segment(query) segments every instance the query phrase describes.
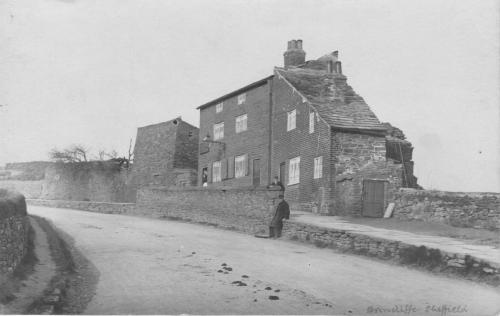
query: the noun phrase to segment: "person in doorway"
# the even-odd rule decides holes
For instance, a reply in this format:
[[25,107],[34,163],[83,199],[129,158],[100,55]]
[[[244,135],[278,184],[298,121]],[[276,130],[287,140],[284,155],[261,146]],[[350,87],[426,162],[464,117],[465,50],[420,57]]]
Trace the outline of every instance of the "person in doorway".
[[207,169],[204,168],[203,170],[202,177],[202,185],[203,187],[207,187],[208,185],[208,173]]
[[284,199],[284,195],[279,193],[278,200],[278,204],[276,209],[275,214],[270,224],[270,233],[269,238],[280,238],[282,233],[283,225],[283,219],[289,219],[290,211],[288,203]]
[[267,186],[268,189],[274,187],[278,186],[280,187],[282,192],[286,191],[284,186],[279,180],[278,176],[275,176],[271,184]]

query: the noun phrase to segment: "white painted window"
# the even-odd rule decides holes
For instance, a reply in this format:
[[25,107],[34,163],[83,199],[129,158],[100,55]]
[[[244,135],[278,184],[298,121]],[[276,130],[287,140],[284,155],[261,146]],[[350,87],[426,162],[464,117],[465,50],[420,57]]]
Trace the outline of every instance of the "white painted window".
[[217,161],[213,163],[212,170],[212,182],[221,182],[222,177],[221,176],[221,172],[222,170],[221,165],[221,161]]
[[314,179],[322,178],[322,172],[323,160],[321,155],[320,157],[318,157],[314,158]]
[[236,133],[239,133],[247,130],[247,114],[246,114],[236,117]]
[[300,173],[300,157],[301,156],[290,159],[289,164],[288,183],[288,185],[296,184],[299,183]]
[[241,93],[243,94],[238,95],[237,99],[238,105],[239,105],[243,104],[246,100],[246,93]]
[[222,123],[214,124],[214,140],[219,140],[223,138],[224,138],[224,122],[220,122]]
[[315,121],[315,112],[310,112],[309,115],[309,133],[314,133],[314,131],[315,125],[314,127]]
[[221,102],[217,104],[216,107],[216,113],[219,113],[223,111],[223,102]]
[[239,155],[241,156],[237,156],[236,155],[234,164],[235,166],[235,178],[243,177],[246,175],[247,167],[248,162],[247,155]]
[[296,128],[296,110],[294,110],[287,113],[287,131],[288,131],[292,130]]

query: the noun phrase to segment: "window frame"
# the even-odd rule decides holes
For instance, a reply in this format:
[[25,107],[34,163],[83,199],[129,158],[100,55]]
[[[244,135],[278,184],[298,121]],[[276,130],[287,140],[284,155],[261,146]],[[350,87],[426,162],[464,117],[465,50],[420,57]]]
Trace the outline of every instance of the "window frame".
[[219,102],[221,103],[217,103],[216,106],[216,113],[219,113],[223,111],[223,102]]
[[288,185],[292,185],[299,184],[300,182],[300,156],[299,156],[289,159],[288,178]]
[[[216,141],[224,138],[224,122],[220,122],[213,125],[213,137],[214,141]],[[219,131],[218,129],[219,127]]]
[[[248,117],[247,113],[240,115],[235,118],[235,131],[236,133],[240,133],[246,131],[247,131],[248,126],[247,121],[248,121]],[[242,124],[243,121],[244,123],[244,129],[241,128],[241,125],[239,130],[239,125],[238,123]],[[238,119],[243,118],[244,116],[244,120],[240,120],[240,122],[239,123]]]
[[314,158],[313,169],[313,179],[321,179],[323,176],[323,156],[319,156]]
[[[222,182],[222,162],[220,161],[214,161],[212,164],[212,183]],[[217,173],[216,174],[216,169],[219,172]],[[219,168],[216,168],[216,164],[217,166]]]
[[297,117],[296,109],[292,110],[287,112],[287,132],[292,130],[296,129],[296,115]]
[[[234,178],[241,178],[246,176],[247,175],[248,163],[248,155],[246,154],[242,154],[244,155],[239,155],[234,157]],[[243,164],[240,169],[238,167],[241,163]]]
[[309,132],[310,134],[314,133],[315,129],[315,116],[316,116],[314,111],[311,111],[309,114]]
[[237,98],[237,104],[240,105],[246,102],[246,93],[242,93],[238,95]]

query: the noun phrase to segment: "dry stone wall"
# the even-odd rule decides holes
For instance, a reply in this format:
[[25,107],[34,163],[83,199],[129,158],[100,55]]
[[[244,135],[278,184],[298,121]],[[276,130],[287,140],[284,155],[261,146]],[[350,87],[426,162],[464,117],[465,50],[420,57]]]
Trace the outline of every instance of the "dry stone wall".
[[27,217],[26,204],[24,196],[0,188],[0,284],[5,277],[14,271],[23,258],[27,251],[29,222]]
[[500,230],[500,193],[472,193],[452,192],[434,191],[410,189],[401,189],[395,193],[395,209],[392,217],[407,220],[419,220],[429,222],[437,222],[459,227],[469,227],[494,230]]
[[237,230],[251,233],[268,232],[267,226],[274,214],[274,204],[280,191],[252,188],[246,188],[222,190],[206,188],[169,189],[165,188],[149,188],[143,188],[138,191],[136,213],[158,218],[179,219],[212,225],[224,228]]

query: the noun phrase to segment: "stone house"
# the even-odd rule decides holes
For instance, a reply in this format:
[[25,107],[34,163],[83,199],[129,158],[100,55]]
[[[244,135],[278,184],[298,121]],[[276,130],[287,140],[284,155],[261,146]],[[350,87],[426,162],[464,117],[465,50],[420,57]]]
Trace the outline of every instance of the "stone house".
[[332,215],[359,215],[380,217],[397,189],[401,187],[416,187],[416,179],[413,175],[412,148],[401,131],[387,123],[381,123],[363,99],[348,85],[339,60],[337,51],[323,56],[316,60],[306,61],[301,39],[288,41],[288,48],[284,55],[284,67],[276,67],[272,75],[197,107],[200,111],[200,147],[198,163],[198,183],[216,187],[243,187],[267,185],[274,176],[278,176],[286,187],[285,196],[292,208]]
[[169,121],[138,128],[134,151],[134,162],[132,168],[132,174],[134,186],[138,188],[149,185],[170,186],[176,186],[183,187],[196,185],[196,179],[198,160],[198,145],[199,129],[196,127],[184,121],[180,117]]

